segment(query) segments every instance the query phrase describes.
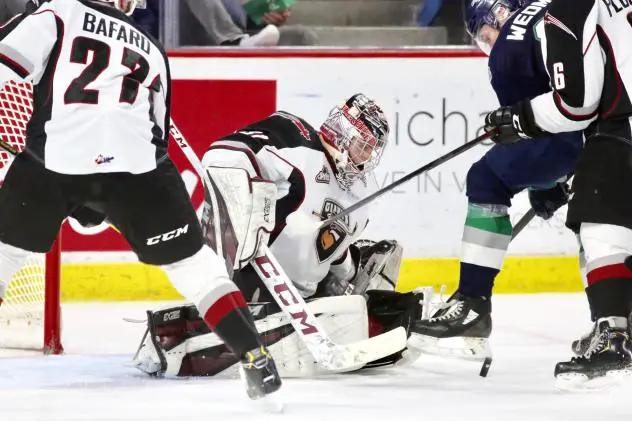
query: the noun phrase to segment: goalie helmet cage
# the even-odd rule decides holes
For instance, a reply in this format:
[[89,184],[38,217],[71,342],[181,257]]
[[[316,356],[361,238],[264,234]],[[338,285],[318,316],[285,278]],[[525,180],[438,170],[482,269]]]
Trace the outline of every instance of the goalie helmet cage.
[[[63,351],[61,340],[60,270],[61,266],[61,239],[57,238],[50,252],[45,255],[32,253],[21,269],[13,278],[8,286],[3,303],[0,307],[0,349],[41,350],[46,354],[59,354]],[[18,153],[24,148],[26,136],[26,126],[32,113],[32,87],[30,83],[7,82],[0,91],[0,138]],[[5,177],[13,158],[12,154],[3,149],[0,152],[0,183]]]

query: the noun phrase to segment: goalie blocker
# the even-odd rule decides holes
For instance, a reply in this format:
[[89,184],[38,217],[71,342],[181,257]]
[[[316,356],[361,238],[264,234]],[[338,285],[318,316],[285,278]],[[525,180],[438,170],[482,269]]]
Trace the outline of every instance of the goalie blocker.
[[[332,340],[337,343],[346,344],[357,342],[401,326],[408,330],[413,321],[421,317],[423,296],[420,292],[398,293],[394,291],[402,248],[395,241],[383,241],[376,243],[359,240],[360,247],[352,247],[352,254],[361,262],[355,278],[344,289],[343,295],[314,298],[307,303]],[[174,376],[212,376],[236,368],[237,359],[215,334],[210,333],[199,317],[195,308],[189,305],[182,305],[148,313],[148,327],[134,358],[135,367],[148,374]],[[308,377],[331,372],[317,364],[307,348],[291,325],[288,318],[273,301],[266,299],[249,303],[249,308],[255,319],[257,328],[266,346],[274,356],[280,375],[292,377]],[[402,357],[403,348],[396,353],[372,362],[364,367],[371,367],[394,364]],[[326,278],[318,294],[325,294],[328,289]],[[333,290],[339,290],[340,285],[336,285]]]

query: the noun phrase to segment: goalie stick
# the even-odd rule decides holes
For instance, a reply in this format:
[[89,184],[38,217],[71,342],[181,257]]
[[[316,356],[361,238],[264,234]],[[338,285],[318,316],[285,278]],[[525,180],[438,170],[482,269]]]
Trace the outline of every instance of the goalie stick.
[[[334,372],[350,371],[360,368],[368,363],[400,351],[406,347],[407,335],[405,329],[401,327],[368,339],[345,345],[337,344],[331,340],[292,282],[286,274],[266,245],[262,243],[257,255],[252,262],[252,266],[270,292],[279,306],[291,321],[292,326],[305,344],[317,363],[325,368]],[[202,180],[206,191],[211,184],[209,178],[202,166],[201,162],[184,137],[172,120],[170,124],[170,133],[190,163]]]
[[344,217],[378,198],[402,184],[425,172],[429,171],[457,156],[465,152],[489,138],[496,133],[496,129],[485,133],[438,158],[398,180],[357,202],[351,206],[323,221],[320,225],[322,227],[330,224],[334,221]]

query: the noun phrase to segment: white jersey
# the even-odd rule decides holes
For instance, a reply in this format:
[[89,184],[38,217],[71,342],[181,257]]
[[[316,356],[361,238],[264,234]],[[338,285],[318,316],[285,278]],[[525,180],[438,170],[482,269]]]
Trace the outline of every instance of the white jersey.
[[536,125],[551,133],[587,129],[586,137],[596,134],[632,139],[632,49],[632,1],[624,0],[554,0],[543,19],[543,30],[538,32],[542,38],[543,55],[551,81],[553,91],[534,98],[531,103]]
[[328,275],[333,264],[340,264],[347,257],[348,246],[358,239],[368,223],[367,207],[363,208],[317,231],[309,232],[286,225],[286,217],[294,211],[309,215],[316,215],[324,220],[338,213],[373,192],[377,187],[373,177],[357,181],[348,190],[340,186],[335,177],[335,167],[324,150],[318,134],[310,125],[300,118],[285,112],[278,112],[263,120],[252,124],[212,144],[203,159],[204,166],[236,167],[246,169],[252,177],[259,177],[275,182],[278,191],[275,229],[270,238],[270,249],[304,297],[315,294],[319,282]]
[[33,101],[34,112],[27,128],[27,148],[44,160],[47,169],[66,174],[84,174],[114,172],[144,173],[155,169],[158,162],[166,157],[168,133],[170,90],[170,78],[167,57],[160,44],[139,29],[132,20],[118,10],[103,3],[87,0],[52,0],[44,3],[34,13],[18,15],[0,29],[0,83],[17,79],[31,80],[34,84]]

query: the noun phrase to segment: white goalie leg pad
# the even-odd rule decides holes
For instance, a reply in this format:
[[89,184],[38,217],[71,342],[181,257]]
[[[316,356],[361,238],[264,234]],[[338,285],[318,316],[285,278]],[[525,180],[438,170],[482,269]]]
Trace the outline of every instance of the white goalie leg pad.
[[232,263],[234,269],[242,269],[255,256],[260,244],[266,244],[275,224],[276,185],[272,182],[260,179],[251,178],[246,170],[241,168],[230,168],[209,166],[205,169],[212,185],[208,189],[211,197],[206,197],[202,220],[202,224],[205,234],[211,245],[217,252]]
[[[369,327],[366,300],[361,296],[337,296],[317,299],[308,303],[310,310],[314,313],[333,342],[343,345],[354,343],[368,338]],[[294,333],[280,341],[268,347],[273,356],[282,377],[310,377],[322,374],[330,374],[334,372],[324,368],[318,364],[298,334]],[[291,323],[284,313],[277,313],[257,322],[258,332],[264,332],[279,326]]]
[[[274,358],[281,377],[308,377],[334,373],[318,365],[298,334],[293,330],[290,320],[283,312],[278,312],[256,321],[256,326],[264,341],[269,343],[268,348]],[[365,298],[359,296],[340,296],[317,299],[309,303],[309,307],[318,317],[328,335],[338,344],[347,344],[357,342],[368,338],[368,318]],[[190,354],[206,350],[223,343],[215,334],[211,333],[190,337],[166,351],[156,343],[156,336],[148,332],[143,338],[133,361],[134,366],[145,373],[172,376],[179,375],[185,357]],[[238,363],[226,370],[228,374],[236,375]]]
[[21,268],[31,252],[20,248],[15,247],[0,241],[0,304],[4,297],[12,278]]

